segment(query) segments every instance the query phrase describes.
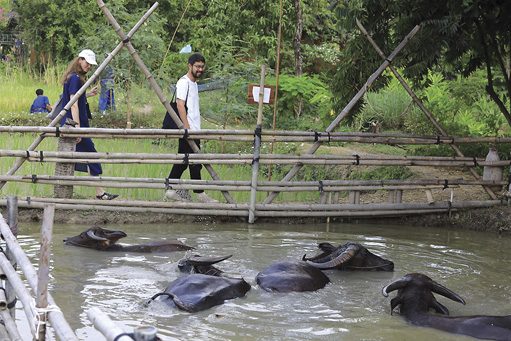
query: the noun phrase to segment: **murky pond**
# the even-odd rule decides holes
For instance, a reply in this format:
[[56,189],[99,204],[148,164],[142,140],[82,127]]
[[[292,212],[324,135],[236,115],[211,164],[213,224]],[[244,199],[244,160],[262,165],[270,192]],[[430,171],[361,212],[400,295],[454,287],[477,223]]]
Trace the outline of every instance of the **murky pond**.
[[[241,224],[192,224],[107,226],[125,231],[128,235],[122,242],[139,243],[154,240],[177,238],[189,245],[196,247],[196,253],[206,256],[234,255],[220,264],[219,268],[236,276],[243,276],[252,286],[246,297],[229,301],[224,304],[202,312],[192,314],[173,309],[157,301],[145,308],[142,304],[155,293],[163,291],[168,283],[181,275],[177,268],[177,261],[184,256],[184,252],[161,254],[130,254],[119,252],[103,252],[63,245],[62,240],[85,230],[89,225],[58,225],[54,226],[51,290],[53,296],[81,340],[103,340],[102,336],[93,328],[85,312],[92,307],[97,307],[130,329],[140,325],[155,325],[164,340],[438,340],[470,340],[471,338],[448,334],[430,329],[410,326],[397,315],[390,316],[390,299],[382,296],[381,287],[409,272],[422,272],[460,294],[467,302],[466,307],[439,296],[438,300],[449,308],[452,315],[473,314],[511,315],[511,239],[490,234],[442,229],[431,229],[408,226],[324,225],[251,225]],[[306,253],[310,255],[317,252],[317,242],[327,241],[337,245],[350,241],[359,242],[375,253],[393,261],[396,265],[393,273],[326,271],[332,282],[318,292],[281,294],[267,293],[256,286],[255,279],[258,272],[276,260],[298,260]],[[36,265],[39,246],[39,225],[21,224],[20,243]],[[18,309],[18,317],[24,312]]]

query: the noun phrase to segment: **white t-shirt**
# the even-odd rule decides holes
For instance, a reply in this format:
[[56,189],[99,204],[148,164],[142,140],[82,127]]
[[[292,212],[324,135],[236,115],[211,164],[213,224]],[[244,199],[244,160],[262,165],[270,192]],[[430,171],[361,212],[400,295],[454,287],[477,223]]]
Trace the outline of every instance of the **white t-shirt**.
[[176,98],[185,101],[188,109],[187,114],[187,118],[190,126],[190,130],[201,130],[201,122],[199,102],[198,89],[197,83],[189,79],[187,75],[185,75],[179,79],[176,85]]

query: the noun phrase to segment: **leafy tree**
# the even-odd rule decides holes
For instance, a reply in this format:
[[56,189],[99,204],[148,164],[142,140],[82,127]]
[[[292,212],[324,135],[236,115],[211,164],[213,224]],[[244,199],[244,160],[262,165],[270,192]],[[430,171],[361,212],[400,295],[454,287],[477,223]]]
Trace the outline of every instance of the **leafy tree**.
[[[389,54],[406,34],[417,24],[421,24],[421,30],[395,60],[393,64],[405,68],[405,75],[417,81],[428,74],[428,70],[438,67],[446,73],[450,70],[463,75],[468,75],[480,68],[486,68],[486,91],[511,125],[509,102],[511,95],[510,64],[511,44],[511,2],[507,0],[419,0],[411,2],[392,0],[387,1],[371,0],[355,0],[347,2],[337,2],[336,11],[339,22],[339,28],[348,42],[342,52],[341,60],[335,76],[334,93],[339,99],[336,104],[338,109],[348,102],[370,74],[382,63],[381,59],[362,35],[357,32],[355,18],[359,19],[371,34],[382,50]],[[385,84],[386,79],[382,77],[375,87]]]

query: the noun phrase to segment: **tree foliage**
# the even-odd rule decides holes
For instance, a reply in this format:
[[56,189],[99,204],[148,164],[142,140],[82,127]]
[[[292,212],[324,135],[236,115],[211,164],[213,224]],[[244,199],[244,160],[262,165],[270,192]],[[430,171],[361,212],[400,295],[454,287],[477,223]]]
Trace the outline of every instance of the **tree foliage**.
[[[511,2],[507,0],[419,0],[411,2],[392,0],[387,1],[373,0],[355,0],[337,3],[336,11],[339,22],[339,30],[345,35],[347,43],[342,52],[342,56],[335,75],[334,92],[337,96],[337,108],[348,102],[369,76],[383,62],[372,47],[358,31],[355,24],[356,17],[360,20],[384,52],[389,54],[415,25],[421,25],[419,33],[413,38],[395,60],[394,64],[403,68],[406,76],[418,82],[434,67],[449,75],[453,73],[467,75],[482,67],[486,69],[486,90],[510,124],[509,101],[511,94],[510,68],[511,30]],[[385,83],[386,79],[382,78],[382,81],[374,86],[378,87]]]

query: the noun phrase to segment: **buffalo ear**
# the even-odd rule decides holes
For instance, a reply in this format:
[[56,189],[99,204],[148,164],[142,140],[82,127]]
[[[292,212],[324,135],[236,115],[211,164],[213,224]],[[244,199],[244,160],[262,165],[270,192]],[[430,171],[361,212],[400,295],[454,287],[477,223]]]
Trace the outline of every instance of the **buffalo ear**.
[[324,252],[328,252],[329,253],[333,252],[336,248],[335,246],[330,243],[326,242],[323,242],[318,244],[318,248]]
[[465,306],[466,303],[463,298],[449,289],[434,281],[431,281],[431,288],[432,292],[436,293],[452,300],[461,303]]
[[438,313],[446,315],[449,315],[449,311],[447,307],[435,300],[432,302],[432,306],[434,310]]
[[401,304],[402,302],[401,298],[398,296],[394,297],[396,298],[391,299],[391,315],[393,315],[394,310],[397,306]]

